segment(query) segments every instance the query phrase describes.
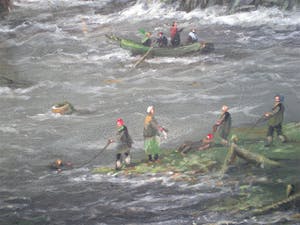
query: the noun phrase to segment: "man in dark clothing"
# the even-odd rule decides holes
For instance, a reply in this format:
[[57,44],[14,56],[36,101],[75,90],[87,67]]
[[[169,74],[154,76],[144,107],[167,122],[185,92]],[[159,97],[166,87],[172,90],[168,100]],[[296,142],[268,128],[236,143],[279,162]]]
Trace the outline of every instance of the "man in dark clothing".
[[157,41],[155,42],[157,42],[159,47],[167,47],[168,45],[168,39],[166,37],[163,33],[164,32],[159,32]]
[[130,157],[130,149],[132,145],[133,142],[131,137],[130,136],[127,128],[124,124],[124,123],[123,119],[119,118],[118,120],[117,118],[117,128],[118,128],[115,140],[111,140],[112,142],[116,142],[117,146],[116,147],[117,152],[116,157],[116,162],[115,166],[116,170],[117,170],[121,169],[122,165],[122,155],[123,153],[125,157],[124,160],[126,165],[130,165],[131,158]]
[[277,95],[276,95],[274,101],[275,99],[274,105],[272,109],[272,112],[266,112],[264,115],[267,120],[268,118],[268,125],[267,140],[265,145],[266,147],[271,145],[273,140],[274,131],[276,131],[279,139],[283,142],[287,142],[287,138],[283,135],[282,128],[282,124],[284,116],[284,111],[285,109],[283,104],[281,101],[281,96]]
[[149,32],[147,32],[146,31],[145,36],[142,41],[142,44],[145,46],[151,47],[152,43],[151,36],[153,35]]
[[228,143],[228,137],[230,133],[231,129],[232,120],[231,119],[231,115],[228,111],[228,109],[229,109],[227,105],[223,105],[222,108],[222,112],[219,118],[213,127],[213,130],[214,132],[218,130],[219,135],[221,139],[221,143],[225,145],[229,144]]

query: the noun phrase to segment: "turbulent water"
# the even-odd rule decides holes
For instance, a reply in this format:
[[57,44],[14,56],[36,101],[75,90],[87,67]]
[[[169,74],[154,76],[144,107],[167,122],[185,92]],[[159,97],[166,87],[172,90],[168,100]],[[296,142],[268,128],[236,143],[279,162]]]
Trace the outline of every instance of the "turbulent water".
[[[213,202],[222,201],[222,196],[234,193],[234,188],[230,186],[217,187],[216,182],[210,175],[199,177],[199,183],[195,185],[176,183],[164,176],[147,175],[135,178],[124,178],[91,174],[91,167],[103,165],[113,166],[115,154],[112,146],[89,165],[82,168],[65,171],[59,174],[48,170],[47,165],[56,159],[61,158],[79,165],[91,159],[116,132],[115,122],[118,117],[123,118],[134,140],[132,154],[134,159],[144,158],[142,133],[144,116],[148,105],[156,105],[157,120],[169,130],[169,136],[162,146],[170,148],[187,139],[197,140],[210,131],[223,103],[229,105],[233,120],[233,126],[255,122],[263,112],[269,111],[273,103],[273,96],[278,93],[285,95],[286,121],[299,121],[300,81],[299,77],[300,41],[300,10],[285,11],[275,8],[260,8],[256,11],[227,15],[225,9],[220,7],[210,7],[205,10],[195,10],[189,13],[175,11],[176,6],[166,6],[157,1],[135,1],[25,0],[15,1],[15,9],[0,22],[0,64],[1,72],[0,103],[1,107],[0,122],[0,224],[46,224],[57,225],[70,224],[75,225],[114,224],[206,224],[211,223],[254,224],[279,224],[288,218],[288,213],[249,218],[242,215],[235,219],[227,215],[210,211],[209,207]],[[147,59],[137,68],[132,67],[141,56],[134,56],[106,38],[104,34],[115,34],[137,40],[141,39],[140,28],[156,33],[163,30],[168,35],[170,25],[175,19],[184,30],[181,35],[184,43],[189,29],[195,28],[202,40],[215,43],[215,52],[208,54],[187,56],[179,58],[161,57]],[[74,114],[62,116],[51,113],[51,105],[64,101],[70,101],[78,111]]]

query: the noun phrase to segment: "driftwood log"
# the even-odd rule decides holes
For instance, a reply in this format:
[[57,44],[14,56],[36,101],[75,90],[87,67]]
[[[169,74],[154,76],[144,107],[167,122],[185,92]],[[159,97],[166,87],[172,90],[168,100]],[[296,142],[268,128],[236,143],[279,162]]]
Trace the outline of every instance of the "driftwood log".
[[286,210],[295,207],[299,207],[300,205],[300,193],[297,193],[287,198],[269,205],[263,207],[258,209],[253,210],[253,214],[258,215],[263,214],[274,211],[279,210]]
[[236,144],[237,140],[237,137],[233,137],[230,146],[229,150],[227,154],[222,168],[221,173],[222,176],[226,173],[230,164],[234,163],[234,162],[237,157],[241,158],[250,163],[260,167],[264,168],[265,165],[274,166],[279,166],[281,165],[277,162],[273,160],[271,160],[262,155],[251,152],[241,147]]

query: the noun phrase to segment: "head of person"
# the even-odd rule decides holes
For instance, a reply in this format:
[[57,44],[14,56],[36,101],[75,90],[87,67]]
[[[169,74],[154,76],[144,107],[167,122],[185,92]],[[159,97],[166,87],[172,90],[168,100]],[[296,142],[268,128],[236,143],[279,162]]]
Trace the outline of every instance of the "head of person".
[[223,105],[222,107],[222,111],[225,112],[226,112],[230,109],[229,108],[227,105]]
[[191,32],[195,33],[196,32],[194,28],[190,30],[192,31]]
[[159,32],[158,35],[160,37],[162,37],[163,36],[163,32]]
[[151,35],[151,32],[147,32],[146,35],[147,37],[151,37],[152,33]]
[[152,106],[148,106],[147,109],[147,114],[154,114],[154,106],[150,105]]
[[281,102],[281,96],[279,95],[277,95],[274,97],[274,101],[277,103]]
[[123,119],[119,118],[118,118],[116,122],[117,126],[120,127],[124,125],[124,123]]
[[175,21],[173,21],[172,26],[175,27],[177,26],[177,22]]
[[56,166],[61,166],[62,164],[62,160],[61,159],[57,159],[55,162]]
[[214,135],[210,133],[209,134],[208,133],[206,137],[208,140],[212,140],[214,136],[212,136]]

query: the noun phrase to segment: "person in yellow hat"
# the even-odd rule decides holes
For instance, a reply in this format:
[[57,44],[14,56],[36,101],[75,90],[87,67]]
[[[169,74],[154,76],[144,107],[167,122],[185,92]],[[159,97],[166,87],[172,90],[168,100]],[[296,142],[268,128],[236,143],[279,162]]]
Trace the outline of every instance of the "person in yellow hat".
[[152,43],[152,38],[151,40],[152,34],[151,32],[146,32],[144,37],[142,41],[142,44],[145,46],[151,47]]

